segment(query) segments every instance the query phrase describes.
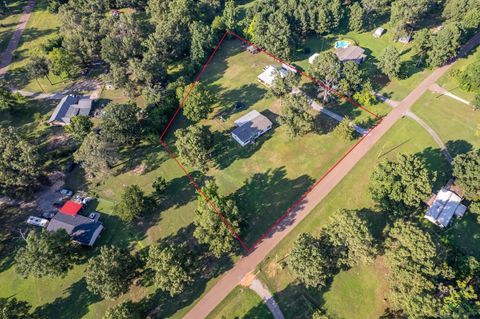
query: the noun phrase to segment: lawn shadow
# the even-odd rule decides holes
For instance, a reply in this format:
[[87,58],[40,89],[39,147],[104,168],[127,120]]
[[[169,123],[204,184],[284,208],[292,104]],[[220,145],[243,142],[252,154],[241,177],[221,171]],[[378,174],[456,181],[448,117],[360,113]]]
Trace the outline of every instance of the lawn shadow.
[[224,41],[212,60],[209,64],[202,76],[202,78],[207,78],[209,81],[201,81],[206,85],[210,84],[222,78],[224,74],[228,67],[227,59],[237,54],[244,52],[245,47],[243,42],[236,38],[225,40]]
[[114,167],[116,167],[114,174],[116,176],[135,170],[133,173],[143,175],[158,168],[166,161],[170,158],[161,145],[156,144],[146,144],[142,144],[124,148],[118,152],[120,158],[118,162]]
[[89,311],[89,306],[102,300],[100,296],[94,294],[88,291],[86,287],[86,280],[83,278],[65,290],[66,296],[57,298],[51,303],[40,306],[35,309],[34,313],[45,318],[64,318],[79,319],[84,317]]
[[[242,226],[245,234],[244,241],[251,244],[257,239],[286,212],[289,208],[298,198],[302,196],[315,181],[305,174],[294,179],[288,179],[286,170],[284,166],[278,168],[270,169],[262,173],[256,173],[250,178],[244,181],[244,185],[233,194],[231,196],[236,202],[239,209]],[[286,227],[294,222],[298,210],[302,208],[304,203],[301,200],[297,205],[276,227],[276,231],[282,230]],[[268,236],[272,236],[271,232]]]
[[322,112],[318,112],[315,116],[315,132],[318,134],[326,134],[330,133],[338,126],[339,122]]
[[463,140],[451,140],[446,142],[446,147],[452,156],[453,157],[458,156],[456,155],[467,153],[473,149],[473,145],[467,141]]
[[300,282],[296,281],[291,283],[281,291],[273,294],[273,298],[279,305],[286,318],[310,319],[315,311],[323,307],[325,303],[323,296],[324,292],[328,291],[331,284],[331,280],[327,285],[327,287],[323,289],[307,288]]
[[[267,90],[254,83],[245,84],[238,88],[232,89],[225,91],[221,88],[216,85],[214,90],[222,92],[220,99],[223,103],[221,106],[220,110],[221,116],[228,117],[240,111],[244,110],[244,108],[236,109],[234,104],[238,102],[244,103],[246,108],[247,108],[253,105],[262,99],[267,92]],[[215,85],[211,85],[211,87]]]
[[434,185],[434,189],[438,189],[445,185],[451,177],[452,169],[442,152],[439,148],[427,147],[422,151],[415,154],[424,160],[427,168],[430,172],[435,172],[437,176]]

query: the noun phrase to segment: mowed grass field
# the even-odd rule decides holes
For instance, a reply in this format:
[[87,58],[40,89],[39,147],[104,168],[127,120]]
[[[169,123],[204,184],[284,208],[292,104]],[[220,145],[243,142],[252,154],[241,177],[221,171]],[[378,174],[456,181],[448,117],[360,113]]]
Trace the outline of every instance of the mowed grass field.
[[[213,157],[216,165],[206,174],[216,179],[222,193],[233,197],[236,201],[242,218],[246,226],[241,238],[250,246],[316,181],[334,162],[352,146],[354,141],[344,141],[330,132],[337,123],[323,114],[315,114],[317,121],[317,131],[301,137],[290,138],[285,128],[278,123],[278,117],[281,113],[281,101],[268,95],[268,89],[257,80],[257,76],[269,65],[280,65],[265,53],[253,54],[247,53],[239,40],[227,40],[222,45],[203,75],[201,81],[211,89],[219,101],[210,119],[202,121],[198,125],[207,125],[214,134],[215,148]],[[234,126],[234,121],[252,110],[258,110],[274,123],[273,129],[259,138],[254,144],[242,147],[229,135]],[[236,102],[243,102],[248,107],[236,112],[232,106]],[[179,120],[175,126],[183,126]],[[174,138],[169,142],[173,146]]]
[[425,130],[412,120],[405,118],[395,124],[375,146],[336,187],[269,255],[259,267],[260,277],[268,286],[282,309],[286,317],[305,318],[310,318],[310,314],[318,307],[323,305],[329,312],[341,318],[377,318],[382,314],[386,306],[383,301],[383,297],[387,292],[387,287],[385,281],[385,271],[380,257],[374,264],[370,265],[355,267],[336,276],[331,285],[321,292],[315,289],[306,289],[293,278],[284,264],[294,241],[301,232],[308,232],[315,234],[319,232],[320,228],[330,222],[330,217],[339,209],[363,209],[365,216],[369,221],[370,228],[377,237],[383,229],[385,216],[376,209],[368,191],[368,185],[371,173],[378,163],[385,159],[394,159],[401,153],[417,153],[427,159],[431,169],[438,172],[439,178],[436,184],[437,189],[445,182],[446,176],[442,173],[448,170],[448,165],[433,140]]
[[260,297],[254,292],[248,288],[240,286],[237,286],[209,315],[206,319],[225,319],[248,318],[269,319],[274,317],[269,310]]

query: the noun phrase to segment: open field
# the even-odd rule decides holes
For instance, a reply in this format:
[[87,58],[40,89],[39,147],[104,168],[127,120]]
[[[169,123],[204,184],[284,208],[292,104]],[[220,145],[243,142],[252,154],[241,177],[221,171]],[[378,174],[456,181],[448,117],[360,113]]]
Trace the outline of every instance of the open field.
[[[383,284],[377,285],[371,283],[358,284],[367,278],[376,278],[371,281],[379,281],[383,273],[381,264],[365,268],[361,271],[357,269],[351,269],[349,274],[340,273],[334,280],[333,284],[324,291],[320,291],[312,289],[308,290],[299,285],[289,273],[287,268],[282,266],[293,242],[301,232],[317,233],[321,227],[329,223],[329,217],[339,209],[363,209],[365,216],[370,222],[370,227],[375,235],[379,236],[384,226],[384,216],[376,209],[368,191],[368,183],[370,174],[378,163],[386,158],[393,159],[400,153],[417,153],[426,158],[431,168],[439,173],[439,179],[436,184],[437,189],[444,183],[446,178],[442,172],[446,171],[448,166],[435,143],[424,129],[412,120],[406,118],[399,121],[355,167],[329,195],[310,213],[308,217],[285,238],[271,253],[259,267],[261,279],[275,295],[277,301],[287,317],[292,316],[299,318],[309,318],[309,314],[318,306],[325,305],[334,315],[345,316],[353,301],[346,294],[345,287],[358,287],[358,296],[362,298],[361,302],[354,300],[360,307],[353,313],[348,313],[349,318],[373,318],[383,311],[385,305],[377,296],[386,292]],[[358,271],[359,276],[351,276]]]
[[[253,55],[245,51],[237,39],[224,42],[203,75],[202,80],[213,92],[219,100],[216,106],[212,118],[198,123],[208,126],[214,135],[215,143],[214,157],[216,165],[206,174],[215,178],[222,192],[234,198],[238,205],[241,217],[246,223],[246,229],[240,237],[250,246],[325,172],[355,141],[345,142],[330,132],[337,123],[322,113],[315,113],[317,120],[317,132],[310,133],[302,137],[290,138],[285,128],[279,125],[277,119],[281,111],[281,101],[266,94],[268,89],[257,81],[257,77],[267,65],[279,65],[272,58],[262,53]],[[262,136],[252,145],[242,147],[228,134],[234,126],[234,121],[254,109],[259,111],[273,122],[273,129]],[[247,105],[246,109],[235,112],[232,106],[237,100]],[[185,126],[185,118],[176,119],[176,127]],[[365,112],[360,110],[357,116]]]
[[215,309],[207,318],[210,319],[223,319],[246,318],[268,319],[273,317],[269,310],[258,295],[248,288],[237,286]]
[[9,42],[18,23],[24,7],[27,2],[26,0],[17,0],[15,1],[10,1],[6,2],[7,6],[7,11],[5,15],[0,16],[0,25],[1,23],[0,32],[0,55],[6,49]]

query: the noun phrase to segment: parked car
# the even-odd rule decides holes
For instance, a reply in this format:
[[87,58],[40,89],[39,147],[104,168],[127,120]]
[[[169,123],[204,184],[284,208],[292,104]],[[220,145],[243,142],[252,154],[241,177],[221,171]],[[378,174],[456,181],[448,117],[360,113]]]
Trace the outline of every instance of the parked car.
[[234,103],[234,108],[235,110],[239,110],[246,107],[246,104],[242,102],[237,101],[237,102]]
[[63,196],[63,197],[57,200],[53,203],[53,207],[59,208],[63,206],[65,203],[70,197],[71,196]]
[[67,196],[71,196],[73,195],[73,191],[72,191],[68,189],[65,188],[60,190],[60,194]]

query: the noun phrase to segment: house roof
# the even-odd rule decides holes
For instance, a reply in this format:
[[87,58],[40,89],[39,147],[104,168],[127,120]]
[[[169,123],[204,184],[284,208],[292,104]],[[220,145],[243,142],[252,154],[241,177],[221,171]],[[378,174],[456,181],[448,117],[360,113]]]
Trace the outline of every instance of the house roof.
[[425,214],[425,218],[443,227],[447,227],[454,215],[461,216],[465,212],[466,208],[465,206],[461,204],[462,198],[455,193],[448,189],[442,188],[437,194],[435,199],[430,207]]
[[82,209],[82,205],[79,203],[72,201],[67,201],[59,210],[61,213],[69,215],[76,215]]
[[254,110],[234,122],[239,126],[231,133],[234,135],[240,140],[244,143],[247,143],[250,139],[267,130],[272,126],[272,122],[266,117],[257,111]]
[[357,60],[361,59],[365,57],[364,53],[365,51],[364,49],[358,46],[349,46],[345,48],[338,48],[334,51],[340,61],[344,61]]
[[271,65],[266,68],[264,72],[261,73],[258,77],[259,80],[265,84],[269,86],[273,85],[273,82],[277,74],[280,74],[281,77],[286,77],[288,74],[288,69],[284,68],[279,68]]
[[47,123],[56,122],[60,122],[65,124],[69,124],[72,117],[79,115],[83,115],[88,116],[92,107],[92,100],[84,97],[80,97],[76,95],[67,95],[61,100],[55,109],[53,113]]
[[50,221],[47,228],[48,231],[56,231],[60,229],[64,229],[72,238],[74,240],[82,244],[89,245],[93,245],[99,234],[103,230],[103,226],[100,222],[96,222],[91,219],[81,215],[72,216],[61,213],[57,213]]

